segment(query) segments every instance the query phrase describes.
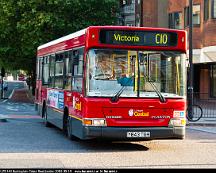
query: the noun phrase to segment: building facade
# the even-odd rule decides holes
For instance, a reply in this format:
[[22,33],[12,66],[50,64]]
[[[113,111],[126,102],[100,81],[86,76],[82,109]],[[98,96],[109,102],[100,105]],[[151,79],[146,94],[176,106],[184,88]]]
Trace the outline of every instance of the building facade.
[[[201,98],[208,99],[212,99],[216,98],[216,0],[193,0],[193,60],[194,74],[193,78],[194,84],[194,92],[197,92]],[[184,29],[189,30],[189,0],[169,0],[168,6],[169,22],[169,27],[171,28]]]
[[168,15],[167,11],[168,5],[168,0],[120,0],[120,25],[131,26],[135,26],[154,27],[162,27],[167,28],[168,26]]
[[133,0],[121,0],[119,1],[120,5],[120,12],[119,21],[119,25],[130,26],[136,26],[135,15],[136,15],[135,8],[136,3],[135,2],[137,1]]

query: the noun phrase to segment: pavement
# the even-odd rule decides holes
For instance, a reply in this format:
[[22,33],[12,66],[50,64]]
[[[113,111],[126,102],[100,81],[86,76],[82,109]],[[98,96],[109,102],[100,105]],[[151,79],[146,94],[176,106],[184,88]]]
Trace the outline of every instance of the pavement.
[[23,88],[21,89],[14,89],[11,95],[8,99],[7,101],[14,102],[28,103],[32,103],[33,105],[34,101],[34,97],[31,93],[31,92],[32,91],[27,88]]
[[187,121],[187,126],[215,126],[216,128],[216,115],[215,118],[204,118],[204,117],[197,121],[198,122],[193,122]]

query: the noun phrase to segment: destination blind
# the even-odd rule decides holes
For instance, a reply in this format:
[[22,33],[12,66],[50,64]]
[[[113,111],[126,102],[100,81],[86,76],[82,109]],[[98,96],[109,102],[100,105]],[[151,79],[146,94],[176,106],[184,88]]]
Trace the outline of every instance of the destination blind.
[[101,30],[99,39],[101,43],[106,44],[122,45],[137,46],[176,46],[177,44],[177,33],[173,32],[164,32],[146,31],[142,31],[116,30]]

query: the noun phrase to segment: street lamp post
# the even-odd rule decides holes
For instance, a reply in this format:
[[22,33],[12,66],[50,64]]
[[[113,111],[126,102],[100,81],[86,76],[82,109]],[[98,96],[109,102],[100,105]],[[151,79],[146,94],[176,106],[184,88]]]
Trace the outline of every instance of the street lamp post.
[[188,94],[189,99],[188,97],[188,115],[191,119],[193,116],[192,106],[193,104],[193,36],[192,38],[193,30],[193,0],[189,0],[189,77],[188,75],[189,79]]

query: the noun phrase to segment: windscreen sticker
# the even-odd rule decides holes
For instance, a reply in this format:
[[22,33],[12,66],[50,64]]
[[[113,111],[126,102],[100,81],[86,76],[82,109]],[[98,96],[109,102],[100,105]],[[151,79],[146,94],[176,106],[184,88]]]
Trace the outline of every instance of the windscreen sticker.
[[183,111],[174,111],[173,117],[177,117],[184,118],[185,116],[185,112]]

